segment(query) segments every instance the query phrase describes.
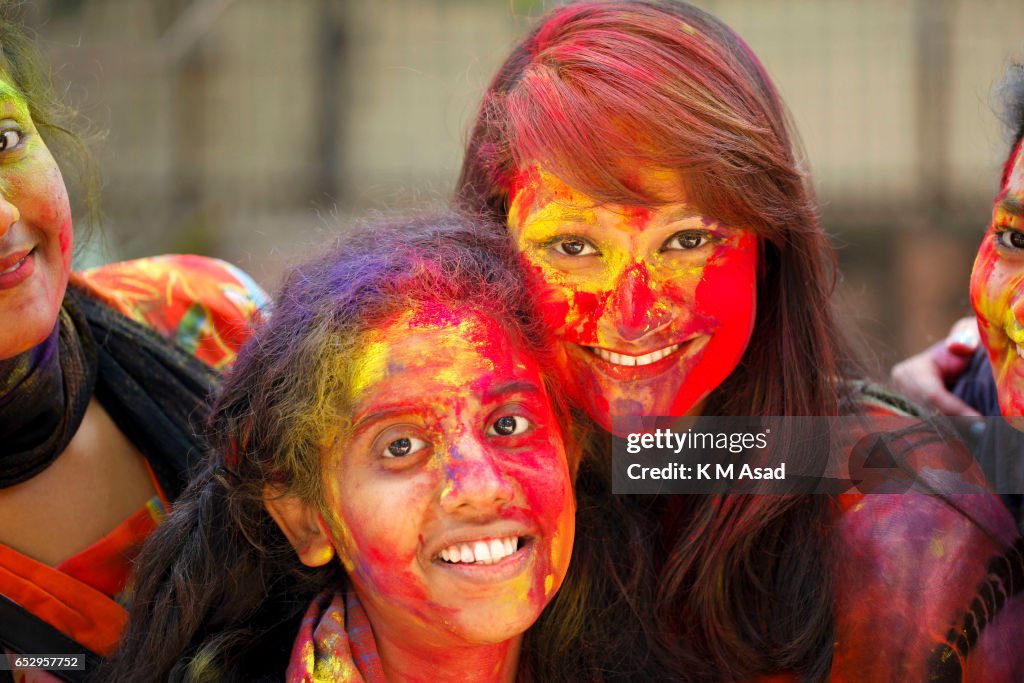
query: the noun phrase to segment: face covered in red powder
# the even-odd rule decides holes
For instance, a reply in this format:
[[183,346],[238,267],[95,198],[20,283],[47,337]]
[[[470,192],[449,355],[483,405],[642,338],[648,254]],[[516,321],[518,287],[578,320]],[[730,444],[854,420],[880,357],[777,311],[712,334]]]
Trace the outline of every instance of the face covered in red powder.
[[994,203],[991,225],[983,240],[975,261],[971,279],[971,300],[977,315],[982,340],[988,352],[997,386],[1001,414],[1018,429],[1024,430],[1024,153],[1019,142],[1007,166],[1006,179]]
[[509,228],[530,267],[544,317],[559,343],[557,357],[562,381],[599,424],[611,431],[613,417],[699,414],[707,396],[735,369],[744,353],[753,329],[756,307],[757,238],[747,230],[727,226],[700,214],[687,200],[684,186],[676,173],[651,171],[642,174],[648,193],[669,199],[655,208],[601,204],[539,167],[529,167],[518,174],[510,199]]
[[503,326],[475,312],[434,306],[405,314],[366,336],[352,380],[354,408],[351,432],[330,451],[326,476],[326,501],[331,513],[326,529],[370,618],[377,638],[400,643],[460,646],[499,643],[525,632],[561,585],[573,545],[575,504],[561,434],[536,362],[512,341]]

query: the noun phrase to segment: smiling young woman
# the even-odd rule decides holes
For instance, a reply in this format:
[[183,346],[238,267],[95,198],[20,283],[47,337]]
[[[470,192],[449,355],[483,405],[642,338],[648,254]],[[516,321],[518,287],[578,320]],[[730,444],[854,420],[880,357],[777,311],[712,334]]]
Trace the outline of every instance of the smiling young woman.
[[[866,384],[831,302],[836,264],[778,92],[752,50],[728,27],[696,7],[670,0],[573,2],[548,12],[512,51],[487,89],[467,147],[454,201],[504,224],[527,264],[543,319],[555,338],[555,363],[564,387],[605,431],[615,431],[618,419],[660,415],[791,416],[905,416],[907,404]],[[651,631],[676,678],[719,681],[804,680],[929,680],[999,650],[1003,662],[1016,635],[1008,621],[989,625],[972,655],[945,640],[952,627],[972,618],[976,591],[985,594],[989,565],[1013,554],[1016,532],[995,497],[869,496],[671,496],[651,501],[651,580],[659,600],[636,620],[655,624]],[[586,457],[600,461],[607,450],[601,442]],[[928,586],[927,599],[917,604],[919,586]]]
[[[101,680],[281,680],[348,680],[466,681],[564,680],[565,662],[550,653],[564,648],[604,576],[591,568],[627,551],[610,545],[611,535],[592,529],[574,545],[576,510],[572,487],[578,464],[574,438],[564,439],[565,409],[550,389],[547,332],[537,323],[517,255],[500,232],[454,215],[349,230],[327,255],[292,271],[275,301],[273,316],[243,351],[218,400],[212,423],[216,450],[142,554],[130,622],[115,662],[98,674]],[[611,648],[632,638],[626,634],[599,644]],[[569,676],[595,677],[573,667]],[[594,512],[580,510],[585,525]]]
[[[0,654],[75,651],[99,658],[112,652],[126,617],[127,577],[140,541],[162,520],[165,507],[185,485],[189,457],[199,448],[192,421],[202,419],[205,397],[248,334],[250,320],[257,317],[264,295],[245,274],[218,260],[195,257],[160,257],[107,266],[84,273],[72,273],[73,227],[65,178],[82,187],[86,171],[73,163],[82,146],[67,127],[68,111],[54,94],[36,60],[35,47],[16,18],[16,3],[0,3]],[[46,672],[26,672],[27,680],[48,680]]]

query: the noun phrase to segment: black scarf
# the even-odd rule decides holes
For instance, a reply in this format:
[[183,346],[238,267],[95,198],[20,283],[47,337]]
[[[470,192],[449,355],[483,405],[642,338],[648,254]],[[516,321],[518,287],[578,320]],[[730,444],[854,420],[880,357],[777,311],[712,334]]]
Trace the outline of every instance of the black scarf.
[[202,443],[198,435],[208,415],[207,398],[216,383],[217,374],[191,354],[171,344],[154,331],[120,314],[86,294],[69,287],[54,331],[46,341],[18,357],[0,363],[0,488],[27,480],[47,467],[63,452],[79,427],[90,397],[95,396],[119,428],[148,461],[168,498],[175,498],[186,485],[190,462],[202,454]]
[[96,378],[95,349],[92,336],[82,315],[75,307],[62,306],[55,327],[46,340],[17,357],[0,362],[0,489],[23,482],[43,470],[64,451],[80,424],[92,393]]

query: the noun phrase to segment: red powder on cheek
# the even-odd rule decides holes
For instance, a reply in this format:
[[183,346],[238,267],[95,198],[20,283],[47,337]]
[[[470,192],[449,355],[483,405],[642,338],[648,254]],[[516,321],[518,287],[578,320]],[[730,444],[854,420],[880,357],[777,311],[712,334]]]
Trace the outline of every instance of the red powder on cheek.
[[721,384],[739,363],[749,342],[756,316],[756,281],[757,257],[756,238],[750,234],[744,234],[737,245],[720,245],[705,267],[694,297],[694,314],[714,321],[715,331],[703,353],[699,363],[694,367],[673,403],[673,414],[684,414]]
[[412,576],[408,568],[410,557],[401,557],[392,552],[387,552],[375,547],[371,547],[366,550],[365,555],[358,560],[362,566],[357,565],[358,572],[371,579],[376,589],[381,595],[392,596],[401,596],[418,600],[426,600],[428,596],[421,581]]
[[59,244],[62,255],[67,255],[71,251],[73,243],[73,233],[71,217],[69,215],[61,227],[59,235]]
[[603,315],[609,298],[607,294],[600,295],[590,292],[575,292],[573,296],[574,312],[572,321],[566,321],[572,326],[566,330],[563,340],[572,343],[587,345],[596,345],[598,339],[597,328],[597,323]]
[[976,312],[985,319],[988,312],[984,310],[983,301],[985,288],[991,280],[998,256],[994,244],[994,240],[990,237],[986,237],[979,250],[972,273],[970,291],[972,304]]

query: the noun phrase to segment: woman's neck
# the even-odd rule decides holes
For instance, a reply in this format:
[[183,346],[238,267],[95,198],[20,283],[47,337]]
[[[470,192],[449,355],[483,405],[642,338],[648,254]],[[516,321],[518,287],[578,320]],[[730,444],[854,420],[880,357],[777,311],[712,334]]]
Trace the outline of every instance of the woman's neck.
[[512,683],[516,678],[522,634],[497,644],[457,646],[426,646],[411,639],[389,638],[387,633],[378,633],[375,628],[376,643],[385,675],[389,681],[416,683],[462,683],[479,682]]

